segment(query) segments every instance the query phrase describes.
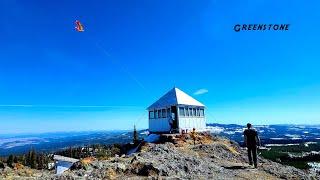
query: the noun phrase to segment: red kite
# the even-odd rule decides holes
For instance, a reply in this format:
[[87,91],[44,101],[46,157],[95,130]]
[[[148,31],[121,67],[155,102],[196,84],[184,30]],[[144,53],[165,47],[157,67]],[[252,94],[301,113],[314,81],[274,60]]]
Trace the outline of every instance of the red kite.
[[83,32],[84,30],[83,26],[80,21],[76,20],[75,22],[76,26],[75,29],[79,32]]

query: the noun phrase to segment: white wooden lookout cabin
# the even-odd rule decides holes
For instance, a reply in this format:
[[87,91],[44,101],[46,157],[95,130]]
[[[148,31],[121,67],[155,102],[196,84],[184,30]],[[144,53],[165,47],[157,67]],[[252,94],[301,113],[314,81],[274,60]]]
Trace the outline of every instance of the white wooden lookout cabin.
[[183,131],[181,130],[186,130],[190,131],[194,128],[198,131],[202,131],[206,129],[206,120],[204,110],[205,106],[201,103],[177,88],[173,88],[158,100],[146,109],[149,111],[149,129],[150,133],[175,133]]

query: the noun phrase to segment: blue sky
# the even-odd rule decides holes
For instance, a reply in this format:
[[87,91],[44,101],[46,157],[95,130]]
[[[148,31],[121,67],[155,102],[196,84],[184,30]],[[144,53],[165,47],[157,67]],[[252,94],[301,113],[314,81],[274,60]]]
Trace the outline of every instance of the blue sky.
[[[319,1],[294,1],[290,0],[278,1],[207,1],[128,1],[119,0],[107,1],[37,1],[33,0],[25,1],[4,0],[0,2],[0,134],[7,133],[115,129],[131,129],[135,122],[139,128],[147,128],[147,113],[145,108],[174,86],[178,87],[207,105],[207,122],[244,124],[248,122],[255,124],[277,124],[281,123],[320,124],[320,48]],[[233,25],[245,23],[290,23],[290,30],[285,32],[255,32],[251,31],[233,32]],[[79,20],[84,24],[85,32],[79,33],[74,30],[74,20]],[[202,89],[202,93],[193,93]]]

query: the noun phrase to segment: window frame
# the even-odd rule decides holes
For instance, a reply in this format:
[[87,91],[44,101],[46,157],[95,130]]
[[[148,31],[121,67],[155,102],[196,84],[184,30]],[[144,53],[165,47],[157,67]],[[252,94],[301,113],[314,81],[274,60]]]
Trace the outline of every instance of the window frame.
[[193,112],[192,108],[189,107],[189,117],[193,117]]
[[[149,119],[155,119],[155,115],[153,110],[149,111]],[[154,116],[151,116],[152,115]]]
[[185,117],[185,108],[183,107],[179,107],[179,116],[181,117]]
[[200,117],[204,117],[204,109],[202,107],[200,110]]
[[166,117],[167,112],[166,114],[166,109],[161,109],[161,116],[162,118],[166,118],[167,116]]
[[154,110],[155,115],[155,119],[156,119],[160,118],[158,116],[158,110]]
[[189,108],[187,107],[185,107],[185,117],[190,117]]

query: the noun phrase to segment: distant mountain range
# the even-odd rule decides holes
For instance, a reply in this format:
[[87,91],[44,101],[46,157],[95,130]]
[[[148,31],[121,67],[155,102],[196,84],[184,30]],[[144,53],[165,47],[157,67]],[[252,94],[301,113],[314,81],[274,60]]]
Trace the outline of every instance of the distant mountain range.
[[[258,125],[254,127],[258,133],[262,142],[262,145],[279,144],[294,144],[308,142],[320,142],[320,125]],[[227,137],[241,144],[243,143],[243,138],[242,134],[245,127],[240,125],[232,124],[224,125],[226,124],[207,124],[208,128],[210,129],[211,133],[216,134]]]
[[[0,156],[7,156],[11,154],[21,154],[27,152],[31,149],[34,149],[38,152],[54,152],[65,148],[95,144],[104,144],[127,143],[132,141],[132,132],[128,131],[87,131],[85,132],[62,132],[50,133],[34,134],[30,134],[14,136],[15,135],[7,136],[0,136]],[[146,136],[144,131],[140,131],[140,136],[142,137]]]
[[[4,136],[0,136],[0,156],[7,156],[10,154],[21,154],[26,152],[33,148],[39,152],[54,152],[58,150],[70,147],[80,146],[94,144],[103,144],[126,143],[131,142],[133,133],[130,131],[87,131],[85,132],[63,132],[51,133],[33,134]],[[264,125],[260,126],[255,126],[262,140],[262,144],[287,144],[307,142],[320,142],[320,125],[315,126],[307,125]],[[244,126],[233,124],[207,124],[209,130],[214,134],[227,137],[241,144],[242,144],[243,140],[242,134]],[[147,134],[147,130],[140,130],[139,133],[140,138],[144,138]]]

